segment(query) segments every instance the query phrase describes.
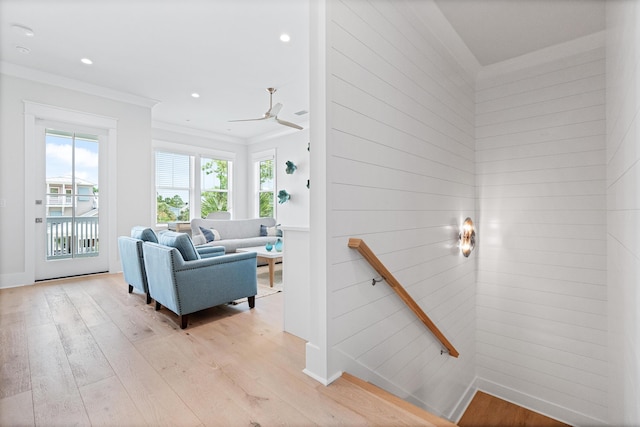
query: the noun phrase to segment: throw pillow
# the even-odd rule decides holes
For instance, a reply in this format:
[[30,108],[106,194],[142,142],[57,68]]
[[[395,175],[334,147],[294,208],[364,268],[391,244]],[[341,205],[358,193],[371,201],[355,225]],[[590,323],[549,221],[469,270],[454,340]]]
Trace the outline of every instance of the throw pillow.
[[201,227],[199,227],[200,230],[205,238],[206,242],[208,243],[217,240],[222,240],[218,231],[214,229],[208,229]]
[[283,235],[282,230],[278,229],[279,224],[275,226],[269,226],[261,225],[260,228],[260,236],[269,236],[282,237]]
[[131,231],[131,237],[145,241],[149,242],[158,243],[158,239],[156,233],[151,228],[139,226],[134,226]]

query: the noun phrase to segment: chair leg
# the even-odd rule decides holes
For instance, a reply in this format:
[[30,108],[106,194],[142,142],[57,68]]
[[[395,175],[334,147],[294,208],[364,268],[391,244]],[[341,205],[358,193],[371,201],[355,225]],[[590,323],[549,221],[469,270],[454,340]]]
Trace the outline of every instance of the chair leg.
[[180,315],[181,326],[180,324],[181,329],[185,329],[187,327],[188,321],[188,315]]
[[151,294],[147,292],[146,297],[146,304],[149,304],[150,303],[152,299],[150,295]]
[[251,296],[249,297],[248,298],[248,303],[250,308],[254,308],[255,306],[255,296]]
[[133,291],[133,287],[132,285],[128,285],[128,293],[132,293]]
[[161,309],[161,305],[157,300],[155,303],[155,310],[158,311]]

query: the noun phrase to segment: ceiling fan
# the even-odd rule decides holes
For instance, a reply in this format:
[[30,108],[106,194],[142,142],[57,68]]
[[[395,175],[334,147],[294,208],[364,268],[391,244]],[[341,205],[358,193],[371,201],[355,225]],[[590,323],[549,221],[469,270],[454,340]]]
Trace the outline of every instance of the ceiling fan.
[[282,125],[294,128],[300,130],[304,129],[302,127],[294,123],[279,119],[277,115],[283,106],[280,102],[272,106],[272,98],[273,94],[278,89],[274,88],[268,88],[266,89],[269,93],[269,108],[263,116],[259,118],[249,119],[229,120],[229,122],[254,121],[267,120],[271,119]]

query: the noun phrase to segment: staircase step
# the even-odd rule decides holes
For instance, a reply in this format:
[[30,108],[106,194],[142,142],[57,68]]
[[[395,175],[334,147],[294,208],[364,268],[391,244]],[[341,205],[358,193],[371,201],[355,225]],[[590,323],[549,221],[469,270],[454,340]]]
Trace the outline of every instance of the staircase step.
[[430,413],[372,384],[347,373],[343,373],[341,377],[330,385],[332,398],[351,410],[358,413],[370,421],[372,425],[414,425],[444,427],[456,427],[454,423]]

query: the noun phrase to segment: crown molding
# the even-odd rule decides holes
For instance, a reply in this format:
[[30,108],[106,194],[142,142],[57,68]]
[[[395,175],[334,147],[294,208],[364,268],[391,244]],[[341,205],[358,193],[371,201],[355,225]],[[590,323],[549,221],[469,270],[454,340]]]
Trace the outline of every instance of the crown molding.
[[246,145],[248,140],[241,138],[222,134],[206,130],[194,128],[156,120],[152,120],[152,128],[154,129],[203,138],[229,143]]
[[151,108],[161,101],[115,90],[46,72],[3,61],[0,61],[0,74],[4,74],[8,76],[24,79],[60,87],[84,93],[114,100],[147,108]]

